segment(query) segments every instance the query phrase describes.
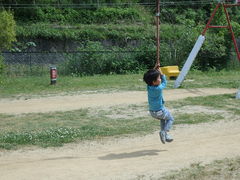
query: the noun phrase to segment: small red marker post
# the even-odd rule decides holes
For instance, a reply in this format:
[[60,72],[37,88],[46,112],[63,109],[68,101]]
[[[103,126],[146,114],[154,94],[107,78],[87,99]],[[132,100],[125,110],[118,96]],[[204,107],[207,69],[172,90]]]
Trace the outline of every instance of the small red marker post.
[[51,68],[50,66],[50,76],[51,82],[50,83],[51,85],[55,85],[57,80],[57,68],[52,66]]

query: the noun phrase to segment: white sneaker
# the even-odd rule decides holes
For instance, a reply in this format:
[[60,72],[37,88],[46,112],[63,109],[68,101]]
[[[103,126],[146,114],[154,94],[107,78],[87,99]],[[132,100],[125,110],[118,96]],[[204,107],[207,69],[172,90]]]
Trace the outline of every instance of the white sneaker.
[[166,138],[166,132],[164,131],[160,131],[159,133],[160,139],[163,144],[165,144]]
[[172,142],[173,140],[173,138],[171,137],[172,136],[166,133],[165,138],[166,138],[166,142]]

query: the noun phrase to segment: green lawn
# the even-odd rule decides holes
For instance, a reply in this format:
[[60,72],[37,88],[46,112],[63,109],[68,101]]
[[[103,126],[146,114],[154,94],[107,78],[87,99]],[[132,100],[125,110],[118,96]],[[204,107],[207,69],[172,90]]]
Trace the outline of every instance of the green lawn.
[[104,75],[81,77],[59,76],[57,81],[57,85],[50,85],[50,80],[49,76],[45,76],[35,77],[37,76],[29,77],[6,77],[3,83],[0,88],[0,98],[13,97],[21,96],[42,95],[61,93],[69,93],[79,91],[96,91],[127,90],[144,90],[145,86],[142,80],[142,74],[131,74],[129,75]]
[[232,94],[227,94],[223,95],[217,95],[202,97],[191,97],[181,100],[180,99],[177,103],[173,102],[169,102],[167,106],[173,109],[176,108],[180,108],[186,106],[202,106],[220,110],[224,111],[228,111],[233,113],[233,115],[240,115],[240,101],[235,99],[235,94],[231,95]]
[[[35,95],[40,96],[62,93],[66,94],[71,93],[87,91],[112,91],[133,90],[137,90],[144,91],[146,87],[142,80],[143,73],[138,74],[118,75],[99,75],[87,77],[81,77],[59,76],[57,84],[58,85],[52,86],[49,85],[49,76],[44,76],[36,77],[38,76],[28,77],[4,77],[0,86],[0,98],[4,98],[26,96],[30,97]],[[181,88],[206,88],[210,87],[213,88],[219,87],[230,88],[240,88],[240,71],[232,71],[210,72],[201,72],[195,71],[189,73],[186,80]],[[169,81],[168,88],[172,88],[175,81]]]
[[[53,146],[60,146],[66,143],[99,138],[110,136],[122,135],[139,134],[137,135],[150,133],[159,129],[159,121],[152,119],[147,113],[147,104],[141,104],[139,105],[119,106],[115,106],[107,108],[92,108],[63,112],[42,113],[34,114],[12,115],[0,115],[0,149],[14,149],[23,146],[36,145],[44,147]],[[175,125],[180,124],[193,124],[200,123],[223,120],[228,120],[230,115],[232,120],[239,118],[240,112],[238,107],[240,106],[240,101],[235,99],[233,94],[231,95],[221,95],[204,97],[188,98],[183,100],[167,102],[166,106],[171,110],[181,110],[174,113]],[[203,112],[192,113],[187,111],[182,111],[187,107],[201,106],[214,111],[214,113]],[[222,112],[228,113],[228,116],[222,114]]]
[[210,87],[215,88],[215,87],[234,88],[240,88],[240,71],[234,71],[232,70],[228,71],[222,70],[224,71],[217,72],[213,71],[203,72],[199,71],[191,72],[187,75],[187,80],[183,83],[182,88],[193,88],[206,87],[206,88]]

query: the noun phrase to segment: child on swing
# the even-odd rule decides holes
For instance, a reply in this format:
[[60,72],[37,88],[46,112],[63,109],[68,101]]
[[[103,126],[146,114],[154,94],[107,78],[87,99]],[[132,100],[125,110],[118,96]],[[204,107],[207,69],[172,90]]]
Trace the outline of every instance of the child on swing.
[[160,68],[160,65],[157,64],[154,68],[150,70],[145,73],[143,78],[147,85],[148,97],[149,110],[152,117],[160,120],[160,129],[161,129],[159,133],[160,139],[163,144],[165,144],[165,142],[171,142],[174,140],[173,139],[168,133],[171,128],[174,121],[174,119],[168,110],[164,107],[163,92],[162,92],[165,87],[166,87],[167,83],[166,77],[162,72]]

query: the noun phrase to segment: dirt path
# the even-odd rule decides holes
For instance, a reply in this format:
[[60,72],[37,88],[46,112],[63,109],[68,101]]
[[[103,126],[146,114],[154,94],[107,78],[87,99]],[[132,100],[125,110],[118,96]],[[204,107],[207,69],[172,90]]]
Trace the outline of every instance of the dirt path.
[[[0,101],[0,113],[10,114],[33,113],[43,112],[58,111],[65,111],[74,110],[82,108],[102,106],[110,106],[124,104],[135,104],[147,102],[147,97],[146,92],[138,91],[130,91],[126,92],[107,93],[89,94],[68,96],[63,96],[47,97],[35,99],[21,100],[9,100],[5,99]],[[182,99],[187,97],[206,96],[210,95],[236,93],[237,89],[233,89],[213,88],[215,89],[208,88],[203,89],[181,89],[165,90],[164,94],[166,101],[173,100]]]
[[43,149],[8,152],[0,152],[0,180],[40,180],[44,179],[53,180],[64,180],[69,179],[73,180],[110,179],[133,179],[141,177],[145,179],[155,178],[159,177],[169,170],[185,167],[195,162],[199,162],[208,163],[216,159],[219,159],[235,157],[240,155],[240,121],[221,121],[216,123],[193,125],[182,125],[177,127],[172,133],[176,139],[173,143],[164,145],[160,143],[157,132],[153,134],[142,137],[123,138],[103,140],[100,142],[89,142],[67,145],[61,148],[51,149]]

